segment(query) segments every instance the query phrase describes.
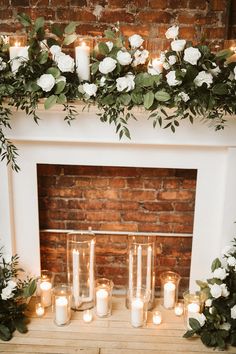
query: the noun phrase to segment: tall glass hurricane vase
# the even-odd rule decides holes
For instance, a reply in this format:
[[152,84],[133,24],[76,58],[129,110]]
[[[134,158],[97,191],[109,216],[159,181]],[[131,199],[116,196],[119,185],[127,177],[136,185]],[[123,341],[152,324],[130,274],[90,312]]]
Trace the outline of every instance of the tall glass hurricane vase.
[[130,309],[130,303],[132,296],[132,290],[134,287],[138,289],[143,288],[150,292],[150,295],[148,305],[148,309],[152,308],[154,304],[155,294],[155,263],[154,265],[155,257],[155,241],[154,237],[146,236],[128,236],[128,253],[127,257],[128,271],[128,282],[127,289],[126,306]]
[[90,233],[77,233],[73,232],[68,234],[67,243],[67,270],[68,282],[71,287],[72,291],[72,308],[75,310],[84,310],[93,307],[94,303],[94,274],[95,252],[95,238],[94,234]]

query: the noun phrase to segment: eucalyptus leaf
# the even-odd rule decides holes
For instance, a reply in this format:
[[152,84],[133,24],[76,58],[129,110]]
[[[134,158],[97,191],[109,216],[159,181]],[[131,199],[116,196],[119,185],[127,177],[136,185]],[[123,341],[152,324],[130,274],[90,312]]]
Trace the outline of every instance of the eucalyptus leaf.
[[38,57],[38,60],[40,64],[45,64],[47,62],[48,58],[48,51],[44,51],[40,52],[40,53]]
[[192,329],[196,332],[201,329],[200,323],[194,318],[189,318],[189,324]]
[[61,74],[59,69],[55,67],[50,67],[47,71],[46,73],[49,74],[51,74],[55,79],[59,78]]
[[56,85],[56,86],[54,93],[56,94],[60,94],[64,89],[66,84],[67,83],[63,81],[59,81]]
[[109,49],[106,43],[102,42],[100,42],[98,46],[99,52],[103,55],[107,55],[109,53]]
[[75,32],[76,28],[76,24],[75,22],[71,22],[65,27],[64,32],[65,34],[69,35]]
[[66,95],[62,93],[58,96],[57,101],[57,103],[61,104],[65,104],[67,100]]
[[28,27],[31,26],[32,22],[30,18],[27,14],[23,13],[19,14],[18,13],[17,17],[19,21],[24,27]]
[[14,321],[15,326],[17,330],[21,333],[26,333],[27,331],[27,327],[25,323],[24,322],[24,318],[20,319],[18,319]]
[[0,339],[4,341],[9,341],[12,337],[12,335],[9,329],[5,325],[1,324],[0,325]]
[[51,108],[51,107],[57,103],[57,97],[56,95],[52,95],[50,96],[46,99],[46,100],[44,104],[45,109],[47,110]]
[[63,34],[63,30],[62,30],[61,26],[57,25],[58,24],[53,24],[51,30],[52,28],[52,33],[56,35],[57,37],[62,38]]
[[153,92],[150,91],[148,92],[144,95],[144,107],[147,109],[151,108],[152,105],[154,101],[154,97],[155,97],[153,93]]
[[40,28],[44,27],[45,21],[44,17],[40,17],[36,19],[35,21],[35,25],[34,25],[36,33],[37,31],[38,33],[39,29],[42,29]]
[[216,269],[221,267],[221,260],[220,262],[219,258],[216,258],[212,263],[211,267],[211,271],[214,272]]
[[75,34],[70,34],[64,38],[63,44],[65,45],[69,45],[74,42],[77,38],[77,35]]
[[164,102],[168,101],[168,99],[169,101],[171,97],[170,97],[169,93],[165,92],[167,91],[161,90],[159,92],[158,90],[155,94],[155,97],[157,101]]
[[224,49],[216,53],[216,58],[221,59],[226,59],[233,55],[235,53],[232,50],[228,49]]
[[114,39],[115,37],[115,33],[110,29],[108,29],[104,31],[104,34],[107,39]]

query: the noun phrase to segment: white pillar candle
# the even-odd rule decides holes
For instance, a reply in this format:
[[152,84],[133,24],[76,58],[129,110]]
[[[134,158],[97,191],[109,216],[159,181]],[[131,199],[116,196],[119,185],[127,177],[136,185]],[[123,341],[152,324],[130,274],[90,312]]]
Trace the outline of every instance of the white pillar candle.
[[89,277],[89,301],[91,301],[93,300],[94,286],[94,253],[95,241],[93,240],[91,241],[90,254],[90,260]]
[[132,296],[133,280],[133,255],[131,250],[130,249],[129,256],[129,295],[131,299]]
[[91,310],[85,310],[83,313],[83,321],[86,323],[90,323],[92,320],[92,316],[93,318]]
[[75,306],[78,306],[79,304],[80,283],[79,278],[79,251],[78,251],[74,249],[72,253],[73,272],[73,281],[72,285],[73,293],[74,298]]
[[143,325],[144,309],[144,305],[143,301],[139,298],[136,298],[131,301],[131,325],[134,327],[140,327]]
[[193,315],[200,312],[200,305],[196,303],[191,303],[187,305],[187,325],[188,329],[192,329],[189,324],[189,320],[192,316]]
[[164,307],[168,309],[171,308],[173,308],[175,304],[175,291],[176,287],[174,283],[170,281],[168,281],[168,282],[164,284]]
[[152,60],[152,65],[153,69],[158,73],[156,74],[160,74],[163,70],[163,64],[160,59],[157,58]]
[[57,298],[56,297],[55,306],[55,321],[57,325],[63,325],[67,323],[69,318],[68,317],[68,301],[66,297],[65,296],[61,296]]
[[80,46],[75,47],[76,66],[76,70],[80,81],[89,81],[90,79],[90,47],[85,44],[87,43],[83,42],[82,42]]
[[181,316],[183,313],[183,304],[181,303],[179,303],[175,305],[175,309],[174,309],[176,317],[177,316]]
[[107,315],[109,311],[109,300],[108,295],[109,295],[107,290],[103,289],[100,289],[96,291],[96,312],[98,316],[102,317]]
[[157,311],[156,310],[153,314],[153,319],[152,317],[153,323],[153,324],[157,325],[161,324],[162,320],[162,316],[161,312]]
[[142,282],[142,249],[141,245],[138,246],[137,257],[137,288],[141,288]]
[[36,314],[38,317],[42,317],[43,316],[45,312],[44,308],[41,303],[37,303],[36,306]]
[[148,247],[147,256],[147,268],[146,285],[146,289],[150,291],[151,289],[151,263],[152,251],[152,247],[150,246]]
[[42,281],[40,285],[41,298],[41,302],[44,307],[48,307],[51,306],[51,300],[52,284],[50,282],[46,281]]
[[20,43],[16,41],[15,46],[13,46],[9,47],[9,54],[11,62],[11,66],[12,72],[17,72],[20,66],[24,60],[28,60],[28,47],[24,46],[20,46]]

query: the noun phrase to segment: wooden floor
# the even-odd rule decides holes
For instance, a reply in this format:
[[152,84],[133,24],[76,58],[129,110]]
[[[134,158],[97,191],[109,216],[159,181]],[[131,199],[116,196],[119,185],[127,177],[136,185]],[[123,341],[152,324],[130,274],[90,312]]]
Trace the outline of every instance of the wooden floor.
[[[51,310],[49,309],[43,318],[36,318],[34,313],[31,314],[31,320],[28,333],[22,334],[15,332],[14,337],[10,342],[0,342],[0,353],[13,353],[24,354],[29,353],[33,354],[42,353],[57,353],[70,354],[74,353],[91,354],[179,354],[215,353],[212,349],[207,349],[198,338],[190,339],[181,338],[185,330],[184,327],[183,317],[176,317],[172,311],[163,309],[160,305],[155,307],[162,311],[163,319],[162,325],[157,326],[153,325],[151,313],[148,313],[148,322],[146,328],[132,328],[129,322],[129,311],[125,308],[124,297],[113,297],[113,311],[112,316],[107,319],[99,319],[95,317],[91,323],[85,324],[82,319],[82,313],[78,312],[74,313],[70,324],[65,327],[58,327],[53,322]],[[235,348],[230,348],[229,353],[236,353]]]

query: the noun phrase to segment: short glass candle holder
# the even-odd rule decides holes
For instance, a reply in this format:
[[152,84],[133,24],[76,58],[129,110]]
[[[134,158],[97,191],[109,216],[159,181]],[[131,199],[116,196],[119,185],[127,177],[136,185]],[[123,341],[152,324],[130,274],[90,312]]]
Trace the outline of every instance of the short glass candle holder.
[[202,309],[201,310],[202,304],[202,300],[200,294],[196,293],[191,293],[188,291],[187,291],[183,293],[184,303],[184,318],[185,324],[187,329],[191,329],[189,322],[189,319],[195,316],[197,314],[195,313],[200,313]]
[[137,328],[146,326],[147,318],[148,303],[150,298],[150,291],[149,291],[145,288],[139,288],[135,287],[137,288],[132,288],[129,295],[130,299],[130,318],[131,324],[132,326]]
[[155,311],[153,312],[153,316],[152,318],[153,324],[157,325],[161,324],[162,320],[162,315],[160,311]]
[[162,273],[160,277],[161,279],[161,297],[163,300],[163,306],[167,309],[173,309],[178,298],[178,292],[179,282],[181,278],[179,274],[176,273],[171,271],[167,271],[167,272]]
[[54,321],[57,326],[64,326],[68,324],[69,324],[71,317],[71,290],[69,286],[63,284],[59,286],[58,286],[53,289],[53,305]]
[[111,315],[112,307],[112,292],[114,284],[111,280],[105,278],[101,278],[96,280],[95,285],[95,307],[96,315],[99,317],[108,317]]
[[83,321],[86,323],[90,323],[93,319],[93,317],[92,310],[90,309],[86,310],[83,312]]
[[36,303],[35,308],[35,310],[37,317],[42,317],[44,315],[45,311],[45,310],[41,303],[39,302],[40,303]]
[[52,272],[51,272],[47,270],[42,270],[41,273],[39,288],[40,291],[41,303],[44,306],[42,307],[47,307],[51,306],[52,290]]
[[182,316],[184,311],[184,306],[182,302],[179,302],[175,304],[175,306],[174,311],[176,316]]

